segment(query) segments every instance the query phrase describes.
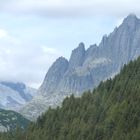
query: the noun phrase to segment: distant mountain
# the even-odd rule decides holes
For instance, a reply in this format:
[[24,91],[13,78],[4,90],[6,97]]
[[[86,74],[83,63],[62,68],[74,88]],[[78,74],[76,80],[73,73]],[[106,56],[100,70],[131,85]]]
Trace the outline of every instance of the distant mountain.
[[140,54],[140,20],[136,16],[131,14],[123,20],[123,22],[120,26],[115,28],[113,32],[108,35],[103,36],[101,43],[97,46],[96,44],[90,46],[86,51],[84,43],[80,43],[77,48],[73,50],[69,61],[62,57],[58,58],[50,68],[47,73],[43,82],[43,83],[38,91],[38,96],[34,97],[32,101],[28,105],[21,109],[21,113],[29,118],[36,118],[40,114],[46,110],[50,106],[55,107],[61,103],[66,96],[70,96],[73,92],[76,96],[80,96],[85,91],[90,90],[98,86],[100,82],[108,78],[113,77],[119,72],[124,64],[126,64],[132,60],[136,59]]
[[16,135],[12,135],[6,134],[10,137],[7,139],[3,136],[4,138],[2,140],[26,140],[24,139],[31,140],[139,140],[140,138],[140,56],[137,61],[131,62],[120,71],[122,72],[113,79],[110,79],[105,82],[101,82],[99,86],[92,92],[89,91],[83,94],[82,97],[77,97],[77,98],[72,95],[68,98],[68,97],[63,101],[62,106],[55,109],[48,108],[48,111],[38,118],[36,122],[29,126],[25,133],[18,132],[14,133]]
[[11,131],[9,130],[14,130],[18,127],[24,129],[27,127],[30,122],[30,121],[24,118],[24,117],[17,113],[13,111],[6,110],[0,109],[0,132]]
[[24,105],[28,102],[32,100],[31,99],[36,95],[36,90],[32,88],[26,87],[26,85],[22,83],[5,82],[4,80],[4,82],[0,82],[0,108],[4,109],[17,111]]

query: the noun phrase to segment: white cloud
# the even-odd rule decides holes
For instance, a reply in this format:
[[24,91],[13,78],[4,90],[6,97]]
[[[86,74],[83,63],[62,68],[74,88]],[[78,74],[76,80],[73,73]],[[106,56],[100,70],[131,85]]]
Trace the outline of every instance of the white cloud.
[[113,15],[121,17],[119,16],[125,16],[130,13],[133,13],[140,14],[140,9],[139,0],[12,0],[8,2],[0,2],[1,4],[1,11],[11,12],[20,13],[18,12],[24,13],[28,13],[48,16],[53,17],[68,17],[87,16],[105,15],[109,15],[109,16]]
[[44,45],[42,46],[41,47],[44,53],[52,55],[51,54],[55,55],[54,54],[56,55],[61,54],[59,51],[54,48],[48,47]]
[[12,81],[18,81],[23,82],[29,85],[34,86],[38,86],[42,82],[47,70],[49,67],[58,56],[60,56],[60,53],[55,49],[48,47],[47,48],[44,44],[42,48],[42,45],[38,46],[38,45],[27,42],[25,43],[18,41],[18,39],[14,37],[9,35],[9,34],[6,30],[2,29],[0,29],[1,35],[3,30],[4,32],[5,30],[6,35],[3,33],[4,38],[0,38],[0,79],[1,81],[5,80]]
[[0,29],[0,39],[4,37],[8,36],[8,34],[6,30]]
[[0,40],[1,42],[5,42],[15,44],[20,44],[20,40],[19,40],[16,38],[10,35],[7,31],[8,30],[2,29],[0,29]]
[[[122,17],[126,16],[130,13],[134,13],[140,16],[140,7],[138,0],[7,0],[3,1],[0,1],[0,13],[3,13],[5,21],[4,27],[8,26],[12,33],[18,34],[15,38],[11,33],[4,29],[0,29],[0,80],[22,81],[30,85],[37,85],[41,83],[45,75],[47,70],[52,63],[58,57],[62,54],[56,49],[44,43],[40,44],[45,37],[44,42],[51,41],[47,44],[55,44],[55,47],[59,45],[64,47],[65,53],[67,49],[70,53],[70,46],[77,46],[72,42],[82,41],[86,41],[86,38],[90,38],[88,42],[92,42],[92,38],[97,38],[97,32],[104,33],[102,32],[111,29],[103,29],[107,27],[103,25],[105,20],[100,20],[103,22],[100,26],[96,26],[96,19],[99,15],[104,17],[111,16],[115,17],[116,23],[118,26],[122,21]],[[63,23],[63,19],[58,26],[57,19],[52,21],[52,26],[46,22],[42,23],[45,21],[46,17],[61,18],[72,18],[70,22],[66,19],[68,21]],[[87,24],[83,21],[92,22],[88,19],[89,20],[73,20],[73,18],[82,17],[89,17],[87,16],[95,18],[95,23]],[[26,22],[22,15],[37,15],[37,20],[30,19],[30,16],[28,19],[29,22]],[[10,15],[6,20],[5,15]],[[12,15],[19,15],[19,17],[11,16]],[[66,24],[71,24],[69,25],[66,28]],[[28,31],[31,27],[33,30]],[[15,22],[12,21],[14,17]],[[39,34],[38,36],[33,34]],[[73,35],[75,37],[70,37]],[[53,22],[57,22],[55,24]],[[17,37],[19,34],[19,38]],[[36,42],[36,38],[38,39]],[[68,46],[66,42],[68,42]],[[68,49],[65,47],[69,47]]]

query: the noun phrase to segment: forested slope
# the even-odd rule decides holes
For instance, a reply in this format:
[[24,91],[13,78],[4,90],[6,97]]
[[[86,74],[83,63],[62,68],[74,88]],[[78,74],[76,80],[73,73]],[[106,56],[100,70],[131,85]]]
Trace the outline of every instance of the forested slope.
[[1,140],[62,140],[140,140],[140,57],[137,61],[131,62],[120,71],[122,72],[112,80],[111,79],[101,83],[93,92],[88,92],[84,93],[82,97],[76,98],[73,96],[66,98],[63,102],[62,107],[58,107],[57,109],[50,109],[42,116],[38,118],[37,122],[30,125],[28,129],[24,132],[17,131],[13,136],[5,134],[1,135]]

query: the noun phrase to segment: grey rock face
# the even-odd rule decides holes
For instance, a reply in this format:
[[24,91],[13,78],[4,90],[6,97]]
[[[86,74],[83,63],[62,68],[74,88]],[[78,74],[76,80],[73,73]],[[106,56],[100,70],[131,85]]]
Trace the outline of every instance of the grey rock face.
[[39,93],[40,92],[42,94],[44,94],[43,90],[44,92],[44,90],[48,90],[48,94],[52,93],[58,86],[58,82],[59,84],[60,82],[68,68],[68,62],[65,58],[61,57],[56,60],[56,61],[49,70],[44,80],[44,83],[41,85]]
[[84,60],[85,52],[85,47],[84,43],[80,43],[78,47],[72,51],[72,52],[69,62],[69,69],[75,68],[79,66],[82,66]]
[[[84,44],[80,42],[79,47],[73,50],[69,61],[63,58],[61,61],[58,59],[49,70],[45,78],[43,83],[38,92],[43,96],[41,100],[42,104],[44,104],[42,109],[36,110],[34,114],[29,116],[37,117],[37,112],[41,113],[46,110],[50,106],[55,107],[56,105],[60,105],[64,97],[68,96],[73,93],[77,96],[80,96],[84,91],[95,88],[100,82],[108,78],[112,77],[119,72],[122,66],[132,60],[136,59],[140,54],[140,20],[136,16],[132,14],[125,18],[122,24],[118,27],[116,27],[114,31],[108,35],[103,36],[101,43],[97,46],[96,44],[90,46],[86,51]],[[30,102],[30,106],[34,106],[35,109],[38,104],[38,96],[32,101]],[[30,113],[30,107],[26,106],[21,112],[25,112],[22,114],[26,115]]]

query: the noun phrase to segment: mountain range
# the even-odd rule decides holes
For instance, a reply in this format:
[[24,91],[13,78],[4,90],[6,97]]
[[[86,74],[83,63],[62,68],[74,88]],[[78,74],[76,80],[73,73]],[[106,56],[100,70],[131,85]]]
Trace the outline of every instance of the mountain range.
[[126,64],[132,60],[136,59],[140,54],[140,20],[135,15],[131,14],[125,18],[120,26],[115,28],[113,32],[108,35],[104,35],[99,45],[93,44],[86,50],[84,43],[80,43],[78,47],[72,51],[71,56],[69,60],[63,57],[58,58],[49,69],[41,86],[37,92],[37,96],[33,97],[33,98],[27,105],[20,109],[20,113],[30,119],[35,119],[43,112],[47,110],[50,107],[48,106],[55,107],[61,104],[64,98],[73,94],[76,96],[81,96],[84,91],[91,90],[99,85],[100,82],[113,77],[118,73],[119,73],[124,64]]
[[0,84],[0,107],[1,109],[12,110],[17,111],[22,107],[28,102],[32,100],[32,99],[36,94],[36,89],[35,89],[28,87],[23,83],[18,83],[3,81],[1,81]]
[[92,91],[88,91],[84,93],[81,97],[75,97],[72,95],[64,99],[62,106],[54,109],[50,108],[42,116],[38,117],[37,121],[30,124],[28,128],[23,131],[17,131],[13,133],[9,133],[1,134],[0,137],[1,140],[139,140],[140,138],[140,56],[138,59],[124,66],[120,73],[113,78],[100,83],[99,86]]

